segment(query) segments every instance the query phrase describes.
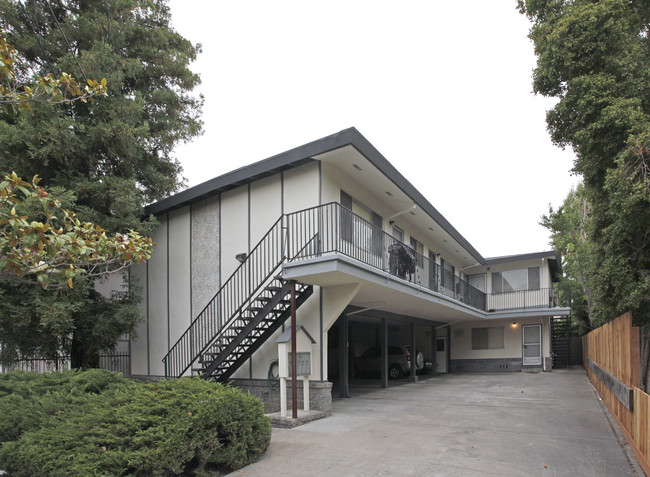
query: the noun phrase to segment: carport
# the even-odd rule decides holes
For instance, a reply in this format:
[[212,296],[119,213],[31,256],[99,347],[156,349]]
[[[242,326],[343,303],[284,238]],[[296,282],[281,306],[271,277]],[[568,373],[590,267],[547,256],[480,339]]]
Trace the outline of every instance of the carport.
[[[439,357],[440,339],[444,337],[445,343],[449,342],[449,328],[446,323],[402,315],[374,309],[348,306],[328,332],[328,375],[336,385],[338,397],[350,397],[350,383],[358,367],[354,364],[360,355],[371,348],[379,348],[379,362],[377,387],[388,388],[389,378],[389,349],[406,346],[423,354],[425,363],[431,363],[431,372],[434,377],[437,373],[437,362]],[[418,382],[416,366],[410,366],[409,374],[405,377],[411,382]],[[448,362],[448,347],[445,345],[443,359]]]

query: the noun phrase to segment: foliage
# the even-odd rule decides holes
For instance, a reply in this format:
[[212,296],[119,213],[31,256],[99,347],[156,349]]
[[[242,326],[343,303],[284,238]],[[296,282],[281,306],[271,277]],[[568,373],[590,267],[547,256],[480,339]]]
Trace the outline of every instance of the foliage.
[[25,287],[18,284],[5,284],[0,290],[0,333],[3,343],[0,353],[0,362],[9,364],[24,356],[54,359],[58,354],[70,355],[72,368],[84,368],[98,367],[100,354],[113,352],[119,339],[128,332],[135,338],[133,331],[142,318],[139,308],[140,296],[139,291],[133,283],[114,291],[108,298],[95,290],[93,283],[83,279],[72,289],[44,290],[39,287]]
[[49,2],[0,0],[0,27],[22,60],[16,63],[16,78],[26,85],[34,75],[58,77],[62,72],[74,73],[82,78],[107,78],[106,94],[100,101],[64,103],[54,108],[50,105],[33,104],[34,115],[0,116],[0,171],[8,172],[14,170],[26,178],[38,174],[49,187],[58,186],[75,192],[80,220],[99,223],[109,231],[148,231],[153,224],[141,222],[144,205],[167,196],[181,187],[180,166],[171,152],[178,142],[187,141],[200,134],[202,99],[188,94],[201,80],[187,68],[201,50],[171,29],[169,9],[163,0],[123,0],[107,2],[102,0]]
[[[0,184],[0,279],[42,284],[44,289],[49,285],[66,284],[72,289],[74,279],[79,276],[94,277],[103,275],[149,259],[152,253],[153,243],[150,238],[142,237],[137,233],[108,235],[104,229],[91,223],[79,221],[74,213],[61,207],[61,203],[38,186],[39,179],[35,177],[30,185],[13,173],[6,176]],[[20,206],[26,202],[36,203],[40,208],[41,222],[19,213]]]
[[151,383],[131,382],[106,371],[93,370],[81,373],[58,373],[40,378],[30,373],[14,373],[0,377],[0,409],[7,418],[5,427],[0,424],[0,468],[6,469],[11,476],[44,475],[180,475],[190,471],[199,471],[210,465],[236,469],[257,460],[268,447],[271,432],[269,419],[264,416],[261,403],[256,399],[233,388],[195,378]]
[[594,271],[592,267],[593,261],[592,252],[587,234],[587,225],[589,206],[585,196],[584,186],[580,184],[575,190],[571,190],[564,202],[557,211],[549,207],[549,214],[542,217],[541,224],[550,231],[552,244],[555,250],[562,254],[563,270],[565,275],[560,281],[558,287],[565,299],[564,304],[572,307],[572,322],[585,322],[591,327],[593,323],[591,316],[593,305],[593,296],[588,279]]
[[560,99],[547,115],[548,129],[556,145],[572,147],[576,154],[574,171],[584,178],[583,189],[570,194],[562,208],[550,212],[544,223],[552,231],[554,244],[565,252],[569,265],[566,271],[584,287],[592,323],[600,323],[612,319],[626,311],[632,311],[638,324],[650,324],[650,180],[648,173],[650,162],[650,63],[648,29],[650,5],[645,1],[604,0],[596,2],[588,0],[569,1],[519,0],[519,8],[533,23],[530,33],[538,59],[533,81],[535,92]]
[[[181,167],[172,154],[174,146],[201,133],[200,115],[203,99],[189,94],[201,80],[187,68],[201,50],[171,29],[169,9],[163,0],[63,0],[55,2],[0,0],[0,32],[3,36],[3,71],[12,73],[1,80],[9,106],[0,111],[0,171],[3,175],[15,171],[23,177],[40,176],[50,192],[63,189],[72,194],[71,203],[62,208],[74,209],[84,233],[83,224],[89,222],[101,225],[107,234],[146,234],[157,224],[154,218],[143,219],[145,204],[165,197],[182,186]],[[76,288],[44,292],[32,286],[0,281],[0,293],[5,299],[0,302],[0,340],[10,342],[3,349],[3,359],[29,351],[39,356],[51,355],[57,348],[65,354],[72,354],[73,366],[88,366],[95,362],[98,348],[116,345],[100,339],[118,332],[133,333],[136,321],[136,287],[130,284],[129,291],[110,297],[101,297],[92,286],[74,284]],[[27,103],[34,114],[13,114]],[[98,101],[84,101],[92,94],[102,96]],[[61,271],[65,282],[71,272]],[[94,83],[91,78],[106,78]],[[57,219],[66,220],[59,211]],[[87,232],[97,236],[97,229]],[[18,336],[28,330],[30,335]]]
[[30,103],[43,102],[48,104],[69,103],[76,101],[93,101],[93,96],[106,95],[106,81],[105,77],[100,82],[91,79],[87,80],[87,85],[82,87],[74,77],[64,72],[57,79],[50,74],[34,77],[34,84],[30,86],[18,84],[14,65],[19,59],[13,46],[7,43],[5,36],[0,33],[0,104],[5,104],[14,115],[22,110],[32,111]]

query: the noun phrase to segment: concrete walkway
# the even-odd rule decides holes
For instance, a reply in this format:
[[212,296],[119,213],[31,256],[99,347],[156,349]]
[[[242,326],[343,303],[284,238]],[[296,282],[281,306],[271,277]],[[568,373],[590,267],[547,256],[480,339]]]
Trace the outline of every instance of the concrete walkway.
[[246,476],[403,476],[615,476],[636,475],[635,469],[627,459],[584,371],[580,369],[533,374],[518,373],[448,375],[382,389],[376,387],[352,389],[354,398],[335,400],[331,417],[292,429],[274,429],[270,448],[259,462],[231,474]]

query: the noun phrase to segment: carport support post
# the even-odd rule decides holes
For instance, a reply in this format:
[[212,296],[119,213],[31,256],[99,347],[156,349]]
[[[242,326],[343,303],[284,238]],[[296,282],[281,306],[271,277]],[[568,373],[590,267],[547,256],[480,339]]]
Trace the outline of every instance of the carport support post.
[[388,333],[387,318],[381,318],[380,338],[381,360],[381,388],[388,388],[388,355],[387,351],[388,343],[387,337]]
[[349,353],[348,349],[349,343],[349,338],[348,317],[345,313],[341,315],[339,333],[339,369],[340,391],[340,397],[345,398],[349,398],[349,385],[348,380],[349,376]]
[[432,376],[437,376],[437,331],[436,326],[431,326],[431,343],[432,355],[431,359],[432,367]]
[[417,364],[416,341],[415,327],[415,323],[411,322],[410,326],[411,338],[411,361],[409,381],[412,382],[417,382],[416,368]]
[[291,366],[292,398],[292,419],[298,419],[297,398],[297,363],[296,346],[297,342],[296,323],[296,284],[295,280],[291,280],[291,297],[290,301],[291,313]]

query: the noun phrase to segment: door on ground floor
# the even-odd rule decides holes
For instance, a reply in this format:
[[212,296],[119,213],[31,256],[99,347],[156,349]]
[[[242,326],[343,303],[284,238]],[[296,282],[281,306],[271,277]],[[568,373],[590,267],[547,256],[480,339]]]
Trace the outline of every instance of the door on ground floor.
[[447,373],[447,341],[446,337],[437,337],[436,340],[437,345],[436,360],[436,368],[438,373]]
[[523,325],[523,365],[541,365],[541,325]]

